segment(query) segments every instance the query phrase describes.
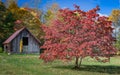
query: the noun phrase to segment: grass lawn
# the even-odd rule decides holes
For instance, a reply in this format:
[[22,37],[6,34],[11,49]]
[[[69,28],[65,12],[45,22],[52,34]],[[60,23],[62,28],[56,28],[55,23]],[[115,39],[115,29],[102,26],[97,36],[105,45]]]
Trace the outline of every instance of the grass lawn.
[[74,63],[75,62],[62,63],[64,62],[58,61],[54,61],[53,63],[49,63],[45,64],[42,60],[38,59],[39,55],[35,54],[37,55],[32,54],[30,55],[15,55],[17,54],[13,55],[9,55],[2,53],[0,53],[0,75],[120,75],[120,58],[119,56],[113,57],[111,59],[110,64],[109,62],[105,63],[101,63],[89,58],[85,58],[82,63],[83,66],[82,67],[80,70],[76,70],[70,69],[73,67]]

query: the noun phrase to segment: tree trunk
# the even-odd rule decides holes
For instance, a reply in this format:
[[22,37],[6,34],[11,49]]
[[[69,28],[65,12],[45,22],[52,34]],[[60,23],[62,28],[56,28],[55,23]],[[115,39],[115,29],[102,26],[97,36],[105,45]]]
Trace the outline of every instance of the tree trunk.
[[79,64],[78,63],[79,57],[76,57],[75,65],[74,69],[78,69],[79,68]]
[[79,64],[79,68],[80,68],[82,61],[83,57],[81,57],[80,60]]

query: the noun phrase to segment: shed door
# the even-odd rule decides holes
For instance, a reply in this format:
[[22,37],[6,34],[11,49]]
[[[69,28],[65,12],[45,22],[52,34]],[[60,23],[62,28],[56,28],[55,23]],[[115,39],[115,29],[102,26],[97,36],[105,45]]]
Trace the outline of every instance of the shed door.
[[23,37],[23,46],[28,46],[28,37]]
[[23,37],[23,52],[25,52],[25,54],[28,50],[28,37]]

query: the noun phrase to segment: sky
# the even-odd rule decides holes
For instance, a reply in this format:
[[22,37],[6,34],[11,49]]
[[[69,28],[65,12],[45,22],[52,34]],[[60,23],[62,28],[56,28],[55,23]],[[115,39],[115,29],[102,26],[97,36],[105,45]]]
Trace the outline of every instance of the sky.
[[[41,0],[40,5],[39,3],[39,8],[43,10],[47,9],[45,8],[48,4],[49,5],[53,3],[57,3],[60,7],[61,8],[67,8],[74,9],[73,4],[79,5],[81,7],[79,8],[85,11],[87,11],[91,9],[96,7],[98,4],[100,7],[100,11],[97,13],[100,13],[102,15],[110,15],[112,10],[115,9],[119,9],[120,7],[120,0]],[[18,5],[21,6],[26,2],[29,2],[29,0],[18,0]]]

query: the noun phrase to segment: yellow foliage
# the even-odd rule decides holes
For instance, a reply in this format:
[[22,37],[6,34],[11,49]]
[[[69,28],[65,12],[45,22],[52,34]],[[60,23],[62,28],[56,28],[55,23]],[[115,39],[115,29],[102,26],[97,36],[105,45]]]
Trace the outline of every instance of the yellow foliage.
[[80,15],[77,11],[75,12],[74,12],[77,16],[81,16]]
[[120,51],[117,51],[117,55],[120,55]]
[[37,13],[32,11],[31,13],[35,18],[37,15]]
[[108,21],[112,21],[112,16],[109,16]]
[[20,10],[27,10],[24,8],[20,8]]
[[117,22],[119,20],[120,14],[120,10],[116,9],[114,10],[112,10],[112,12],[110,16],[109,15],[109,20],[114,21],[112,22]]

